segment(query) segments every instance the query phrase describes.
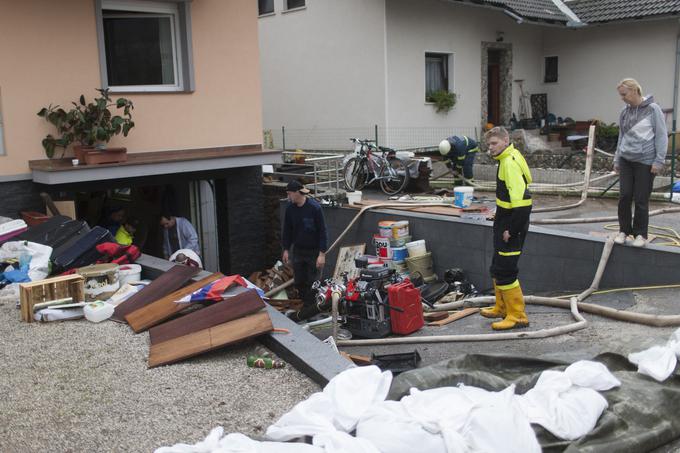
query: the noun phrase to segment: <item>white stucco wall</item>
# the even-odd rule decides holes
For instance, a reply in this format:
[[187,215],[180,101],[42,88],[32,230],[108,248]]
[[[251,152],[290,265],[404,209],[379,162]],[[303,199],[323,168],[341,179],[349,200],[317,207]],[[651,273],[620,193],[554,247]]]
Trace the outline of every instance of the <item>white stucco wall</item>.
[[262,78],[264,127],[279,132],[281,127],[315,129],[365,127],[368,132],[374,124],[384,124],[385,101],[384,64],[384,0],[308,0],[305,9],[283,13],[284,0],[274,0],[275,11],[273,15],[259,18],[260,53]]
[[616,85],[622,78],[633,77],[641,83],[645,94],[652,93],[662,108],[672,108],[676,37],[680,27],[676,20],[657,20],[605,25],[578,30],[545,29],[543,55],[557,55],[559,59],[559,78],[557,84],[543,84],[543,90],[548,93],[549,110],[559,116],[569,116],[578,120],[597,118],[607,122],[615,122],[623,105],[616,91]]
[[[392,127],[479,127],[481,111],[482,42],[496,42],[497,32],[504,32],[504,43],[512,43],[513,79],[525,79],[524,88],[533,91],[539,83],[539,73],[536,69],[536,62],[541,53],[540,38],[543,28],[535,25],[517,24],[507,16],[495,10],[449,3],[438,0],[423,0],[416,2],[409,0],[390,0],[387,5],[388,103],[388,123]],[[450,76],[450,89],[457,93],[458,101],[454,109],[447,114],[437,113],[432,105],[425,103],[425,52],[453,53],[453,67]],[[517,111],[519,93],[517,85],[513,83],[513,112]]]

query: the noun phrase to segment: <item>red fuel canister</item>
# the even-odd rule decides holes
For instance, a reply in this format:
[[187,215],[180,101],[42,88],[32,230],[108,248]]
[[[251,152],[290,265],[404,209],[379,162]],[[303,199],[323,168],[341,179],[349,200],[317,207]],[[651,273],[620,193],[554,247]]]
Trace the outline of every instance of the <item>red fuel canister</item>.
[[390,316],[392,332],[396,334],[408,335],[420,329],[424,324],[423,310],[421,300],[420,290],[414,287],[410,281],[404,281],[404,282],[392,285],[388,287],[388,298],[390,306],[404,311],[390,310]]

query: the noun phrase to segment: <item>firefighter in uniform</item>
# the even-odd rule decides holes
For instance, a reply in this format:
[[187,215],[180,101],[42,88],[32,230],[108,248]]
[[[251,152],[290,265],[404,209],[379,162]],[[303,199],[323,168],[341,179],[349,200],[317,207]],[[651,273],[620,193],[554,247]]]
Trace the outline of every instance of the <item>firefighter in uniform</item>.
[[481,315],[488,318],[504,318],[491,324],[494,330],[504,330],[529,326],[529,321],[525,312],[525,304],[518,277],[518,263],[529,226],[529,220],[532,207],[532,201],[528,186],[532,181],[531,173],[523,156],[509,141],[509,134],[503,127],[496,127],[484,134],[491,155],[498,161],[496,196],[496,211],[493,228],[494,253],[490,270],[495,290],[495,307],[483,309]]
[[462,176],[466,180],[473,182],[473,167],[475,156],[479,149],[477,141],[466,136],[452,136],[441,141],[439,145],[439,152],[444,158],[448,160],[447,165],[454,174],[454,184],[464,183],[460,178]]

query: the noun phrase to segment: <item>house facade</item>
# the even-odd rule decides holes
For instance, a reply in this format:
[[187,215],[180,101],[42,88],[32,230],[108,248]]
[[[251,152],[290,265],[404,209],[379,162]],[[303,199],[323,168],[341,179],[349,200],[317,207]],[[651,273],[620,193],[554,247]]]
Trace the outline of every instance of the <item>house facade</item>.
[[[421,129],[479,131],[485,123],[508,124],[513,114],[520,118],[520,94],[546,94],[548,112],[578,120],[597,118],[607,122],[616,121],[621,107],[615,84],[624,77],[635,77],[663,108],[672,108],[674,81],[677,77],[675,63],[680,6],[632,8],[638,2],[577,0],[564,2],[557,0],[508,1],[404,0],[348,0],[341,2],[307,0],[303,7],[288,9],[286,0],[275,0],[260,3],[259,29],[265,129],[297,128],[308,132],[376,125],[387,132],[384,137],[393,147],[427,146],[422,135],[404,131]],[[427,94],[439,88],[457,93],[457,102],[449,113],[437,113]]]
[[[36,194],[45,190],[56,198],[116,189],[129,194],[131,188],[149,193],[151,188],[173,187],[176,210],[200,227],[210,270],[232,271],[253,270],[262,266],[249,250],[241,250],[265,221],[264,215],[252,212],[252,204],[261,204],[261,165],[280,161],[279,153],[262,150],[262,117],[256,4],[250,0],[152,0],[68,0],[64,1],[36,0],[0,3],[0,141],[0,190],[3,194],[0,215],[16,217],[19,210],[45,210]],[[113,98],[124,97],[134,102],[133,118],[135,125],[128,137],[116,136],[108,146],[126,146],[129,160],[124,164],[71,168],[71,149],[66,149],[66,158],[47,161],[40,141],[55,129],[35,113],[50,104],[67,108],[83,94],[90,101],[101,87],[111,89]],[[140,210],[160,209],[152,196]]]

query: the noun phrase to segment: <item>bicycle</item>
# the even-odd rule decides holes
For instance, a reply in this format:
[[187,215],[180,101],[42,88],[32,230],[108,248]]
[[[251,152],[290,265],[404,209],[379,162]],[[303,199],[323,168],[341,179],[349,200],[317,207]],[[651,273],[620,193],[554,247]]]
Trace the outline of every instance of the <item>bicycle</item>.
[[393,195],[403,191],[409,182],[410,176],[408,169],[405,163],[397,157],[394,149],[380,146],[376,147],[373,140],[363,140],[355,138],[349,138],[355,145],[356,156],[351,158],[344,167],[344,181],[347,189],[353,191],[359,190],[376,181],[380,182],[381,190],[388,195]]

